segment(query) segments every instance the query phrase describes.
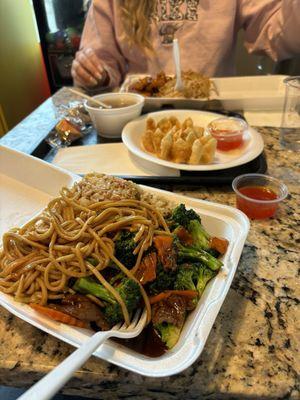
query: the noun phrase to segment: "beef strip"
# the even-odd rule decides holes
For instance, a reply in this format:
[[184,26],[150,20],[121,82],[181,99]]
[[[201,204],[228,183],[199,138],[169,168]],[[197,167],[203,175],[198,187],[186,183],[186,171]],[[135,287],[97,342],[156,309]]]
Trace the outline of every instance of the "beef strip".
[[103,314],[101,312],[101,318],[98,318],[95,322],[95,323],[100,330],[103,331],[109,330],[111,327],[110,325],[106,320]]
[[91,322],[95,322],[101,330],[108,330],[110,327],[101,311],[99,307],[87,298],[86,296],[78,294],[68,295],[64,298],[62,300],[61,304],[49,304],[49,307],[53,308],[59,311],[63,312],[76,318],[82,321]]
[[185,299],[186,305],[186,309],[189,311],[194,310],[196,307],[197,303],[198,302],[194,301],[198,299],[186,298]]
[[173,324],[181,328],[185,320],[186,312],[186,300],[182,296],[176,295],[172,295],[167,298],[156,303],[152,306],[152,321],[153,325],[159,324],[164,322]]

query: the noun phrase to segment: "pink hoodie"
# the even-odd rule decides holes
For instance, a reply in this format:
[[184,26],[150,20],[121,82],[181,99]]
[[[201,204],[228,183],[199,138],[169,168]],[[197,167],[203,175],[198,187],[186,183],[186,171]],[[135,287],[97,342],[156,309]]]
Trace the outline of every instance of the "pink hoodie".
[[110,76],[110,86],[118,86],[127,73],[145,73],[154,74],[162,70],[169,74],[174,72],[172,56],[172,41],[174,37],[178,38],[181,50],[182,69],[200,72],[208,76],[224,76],[234,74],[235,45],[238,32],[242,27],[245,31],[245,44],[249,52],[258,52],[265,53],[275,60],[288,58],[295,54],[300,54],[300,0],[158,0],[158,7],[151,19],[151,40],[156,56],[148,57],[136,46],[130,47],[123,35],[123,30],[118,8],[118,0],[93,0],[86,20],[80,48],[91,47],[95,50],[102,61]]

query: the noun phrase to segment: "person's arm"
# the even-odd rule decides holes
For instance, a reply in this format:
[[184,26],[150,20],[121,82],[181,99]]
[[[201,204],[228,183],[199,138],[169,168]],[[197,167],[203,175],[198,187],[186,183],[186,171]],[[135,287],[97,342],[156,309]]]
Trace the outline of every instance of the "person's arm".
[[245,43],[246,47],[250,53],[265,53],[275,61],[277,61],[293,57],[295,55],[300,54],[300,0],[238,0],[239,8],[239,24],[245,29]]
[[115,36],[114,21],[114,12],[113,1],[107,0],[94,0],[90,6],[83,31],[81,40],[80,49],[77,53],[72,66],[72,74],[75,84],[89,88],[104,86],[114,87],[119,85],[123,76],[125,75],[126,67],[126,62],[124,57],[118,47]]

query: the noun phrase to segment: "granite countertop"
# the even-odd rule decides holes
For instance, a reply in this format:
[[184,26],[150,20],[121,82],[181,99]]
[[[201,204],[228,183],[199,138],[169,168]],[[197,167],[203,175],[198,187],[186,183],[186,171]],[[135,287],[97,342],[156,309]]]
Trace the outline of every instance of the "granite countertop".
[[[299,323],[300,319],[299,302],[300,297],[299,280],[300,243],[299,222],[299,183],[300,179],[299,154],[280,148],[277,128],[258,128],[263,135],[270,175],[282,179],[289,187],[289,195],[273,219],[251,222],[251,227],[234,280],[200,357],[195,363],[181,374],[167,378],[158,379],[146,378],[126,371],[99,359],[92,357],[63,389],[64,393],[104,399],[176,399],[184,397],[190,399],[300,399],[300,359],[299,348],[300,340]],[[40,331],[1,308],[0,313],[0,384],[15,386],[29,386],[61,361],[72,351],[72,347]],[[50,98],[3,138],[0,143],[31,154],[54,124],[56,115]],[[194,197],[234,206],[234,195],[229,186],[221,187],[199,187],[173,190]],[[60,92],[53,97],[55,103],[69,101],[65,92]]]

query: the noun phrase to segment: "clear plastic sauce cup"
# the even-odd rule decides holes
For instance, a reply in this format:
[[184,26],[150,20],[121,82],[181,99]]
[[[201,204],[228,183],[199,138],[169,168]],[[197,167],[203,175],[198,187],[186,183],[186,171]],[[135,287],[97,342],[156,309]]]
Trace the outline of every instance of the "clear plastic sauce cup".
[[261,174],[245,174],[235,178],[232,183],[232,187],[236,194],[236,207],[245,213],[250,219],[261,219],[273,217],[280,202],[284,200],[288,194],[288,190],[285,184],[275,178]]
[[244,134],[248,127],[247,123],[243,120],[239,118],[231,117],[221,117],[210,122],[207,127],[207,131],[217,140],[217,149],[223,151],[229,151],[235,149],[239,147],[243,144],[244,140]]

